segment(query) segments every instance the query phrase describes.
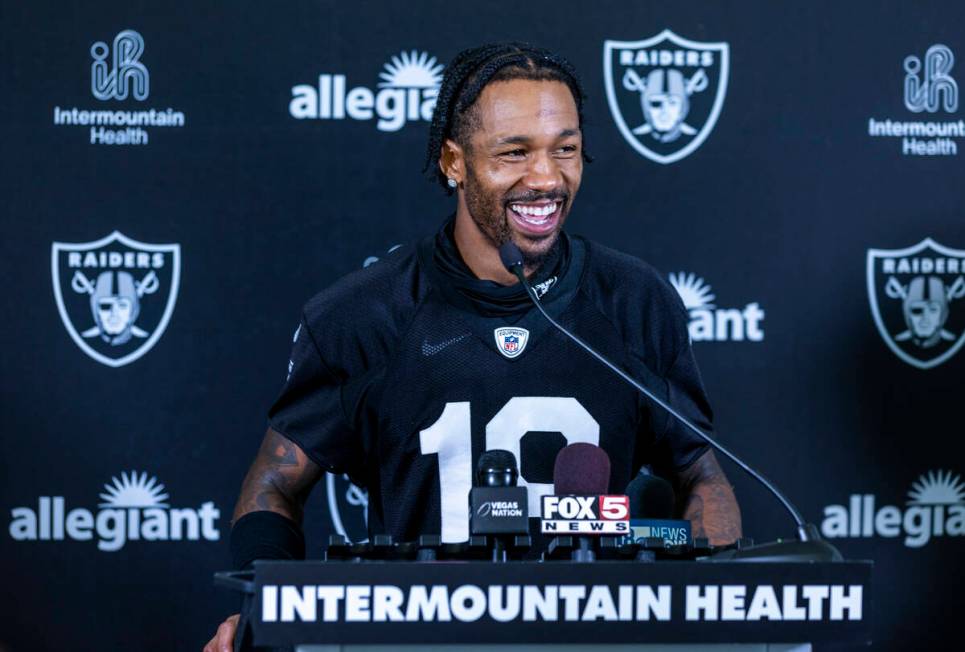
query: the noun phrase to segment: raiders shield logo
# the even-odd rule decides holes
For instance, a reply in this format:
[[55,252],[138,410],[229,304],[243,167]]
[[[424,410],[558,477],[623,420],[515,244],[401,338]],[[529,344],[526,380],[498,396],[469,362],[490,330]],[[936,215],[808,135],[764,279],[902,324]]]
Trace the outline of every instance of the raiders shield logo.
[[869,249],[867,256],[867,282],[871,311],[879,332],[891,350],[906,363],[921,369],[929,369],[946,361],[956,354],[965,342],[965,301],[960,301],[965,295],[965,250],[955,250],[939,244],[929,237],[910,248],[894,250]]
[[648,159],[663,164],[673,163],[693,153],[706,139],[716,124],[726,94],[729,68],[729,45],[725,43],[705,43],[684,39],[667,29],[655,36],[637,42],[605,40],[603,58],[606,93],[613,118],[625,139],[637,151]]
[[54,242],[51,251],[51,269],[54,295],[62,321],[71,337],[81,350],[100,363],[112,367],[120,367],[136,360],[149,351],[162,335],[171,317],[178,293],[180,270],[180,246],[176,244],[157,245],[139,242],[115,231],[106,237],[93,242],[81,243]]
[[326,491],[329,513],[334,531],[343,536],[350,542],[362,542],[368,540],[367,519],[368,497],[367,491],[357,486],[350,481],[347,475],[337,475],[330,473],[326,473]]

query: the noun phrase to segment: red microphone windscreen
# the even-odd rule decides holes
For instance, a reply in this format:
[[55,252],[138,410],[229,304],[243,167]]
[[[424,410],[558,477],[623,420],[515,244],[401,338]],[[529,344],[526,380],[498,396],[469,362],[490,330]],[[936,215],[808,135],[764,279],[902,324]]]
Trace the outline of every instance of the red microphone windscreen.
[[607,493],[610,477],[611,463],[606,452],[598,446],[586,443],[575,443],[563,448],[557,456],[554,466],[554,494],[559,495],[571,494],[584,495],[599,495]]

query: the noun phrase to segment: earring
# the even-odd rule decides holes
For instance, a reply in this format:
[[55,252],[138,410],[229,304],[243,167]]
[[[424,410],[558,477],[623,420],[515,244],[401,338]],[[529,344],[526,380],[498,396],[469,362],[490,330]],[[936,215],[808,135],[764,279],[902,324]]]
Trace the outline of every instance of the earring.
[[447,182],[448,186],[453,189],[454,189],[458,186],[458,182],[453,178],[449,177]]

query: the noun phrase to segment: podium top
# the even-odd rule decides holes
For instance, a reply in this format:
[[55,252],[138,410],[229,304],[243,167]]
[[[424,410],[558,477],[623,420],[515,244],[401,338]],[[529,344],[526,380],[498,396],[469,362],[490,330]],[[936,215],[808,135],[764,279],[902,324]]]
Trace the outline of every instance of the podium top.
[[287,645],[305,643],[351,644],[522,643],[668,643],[675,642],[781,643],[804,642],[870,643],[870,562],[745,564],[727,563],[646,563],[617,561],[593,563],[382,562],[356,563],[260,561],[248,577],[238,574],[221,575],[222,579],[252,592],[250,615],[255,645]]

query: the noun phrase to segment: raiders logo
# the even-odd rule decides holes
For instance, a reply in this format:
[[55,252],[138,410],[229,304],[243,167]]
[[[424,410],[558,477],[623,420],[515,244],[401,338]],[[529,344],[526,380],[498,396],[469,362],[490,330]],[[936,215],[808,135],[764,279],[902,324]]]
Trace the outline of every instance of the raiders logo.
[[956,354],[965,342],[965,302],[958,301],[965,296],[965,250],[955,250],[939,244],[929,237],[918,244],[908,248],[895,250],[869,249],[867,255],[867,282],[871,311],[879,332],[891,350],[906,363],[921,369],[928,369],[941,364]]
[[691,154],[704,142],[716,124],[726,94],[729,68],[729,45],[725,43],[703,43],[682,38],[668,29],[655,36],[637,42],[605,40],[603,57],[605,86],[611,113],[622,135],[633,148],[648,159],[663,164],[673,163]]
[[326,473],[326,495],[333,528],[336,533],[342,535],[350,542],[363,542],[368,540],[367,518],[368,500],[368,494],[366,490],[357,486],[350,481],[347,475],[337,475],[330,473]]
[[98,362],[111,367],[119,367],[135,361],[149,351],[162,335],[172,315],[178,292],[180,273],[180,248],[178,244],[155,245],[136,241],[115,231],[106,237],[96,241],[84,243],[53,242],[51,253],[51,267],[54,296],[62,320],[70,336],[81,350]]

